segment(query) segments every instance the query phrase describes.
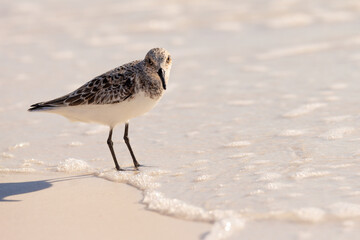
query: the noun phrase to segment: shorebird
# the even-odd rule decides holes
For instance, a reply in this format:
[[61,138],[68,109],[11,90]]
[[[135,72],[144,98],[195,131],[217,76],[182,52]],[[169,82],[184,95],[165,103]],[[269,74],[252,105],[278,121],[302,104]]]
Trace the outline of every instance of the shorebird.
[[148,52],[143,60],[138,60],[125,64],[96,77],[74,91],[64,96],[49,101],[36,103],[31,106],[27,111],[41,111],[59,114],[73,121],[90,122],[106,125],[110,127],[107,143],[109,148],[117,170],[119,171],[123,170],[119,165],[113,148],[112,135],[114,127],[119,124],[125,123],[125,128],[123,137],[132,158],[134,166],[137,170],[140,165],[137,160],[131,147],[128,135],[129,127],[129,120],[135,117],[142,115],[152,109],[162,97],[168,83],[172,60],[168,51],[162,48],[153,48]]

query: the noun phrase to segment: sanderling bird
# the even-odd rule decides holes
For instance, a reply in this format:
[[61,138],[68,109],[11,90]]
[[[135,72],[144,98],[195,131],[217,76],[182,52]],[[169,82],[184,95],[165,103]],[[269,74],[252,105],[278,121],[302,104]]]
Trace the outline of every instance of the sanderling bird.
[[136,170],[140,165],[137,161],[130,144],[128,136],[129,124],[129,120],[147,112],[155,106],[162,96],[166,87],[169,77],[172,61],[171,57],[167,50],[160,48],[153,48],[148,52],[143,60],[138,60],[125,64],[107,72],[93,79],[74,91],[64,96],[49,101],[36,103],[31,106],[27,111],[42,111],[59,114],[73,121],[92,122],[106,125],[110,127],[107,143],[109,148],[117,170],[122,170],[119,165],[113,148],[112,135],[114,127],[121,123],[125,123],[125,129],[123,138],[131,155]]

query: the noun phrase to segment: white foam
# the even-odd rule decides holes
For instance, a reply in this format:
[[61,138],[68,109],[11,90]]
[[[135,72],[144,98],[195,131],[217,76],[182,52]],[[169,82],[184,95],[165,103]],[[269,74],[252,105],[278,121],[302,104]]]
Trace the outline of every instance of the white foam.
[[156,180],[156,178],[162,175],[166,175],[170,172],[162,170],[156,170],[154,171],[128,172],[108,171],[104,171],[96,172],[96,175],[111,181],[125,183],[135,187],[143,191],[143,196],[142,203],[145,204],[147,209],[166,215],[187,220],[208,222],[211,223],[215,223],[210,233],[206,239],[220,239],[212,236],[230,236],[235,230],[244,226],[245,221],[239,218],[233,211],[217,210],[209,211],[202,208],[187,203],[178,199],[166,197],[164,194],[156,190],[161,185]]
[[334,140],[343,138],[344,136],[352,133],[355,129],[351,127],[340,127],[342,128],[338,128],[332,129],[325,133],[319,136],[321,137],[321,138],[329,140]]
[[232,218],[227,218],[216,222],[213,226],[209,234],[205,236],[205,240],[216,240],[228,238],[235,232],[239,230],[244,228],[245,224],[245,220],[240,218],[234,217]]
[[300,136],[304,134],[304,131],[303,130],[291,129],[286,129],[288,130],[284,130],[279,133],[279,136],[286,136],[291,137],[296,136]]
[[250,195],[254,195],[263,194],[264,192],[264,190],[260,189],[256,189],[258,190],[252,191],[248,194]]
[[267,184],[266,187],[268,190],[277,190],[282,188],[286,186],[287,185],[279,182],[271,182]]
[[333,165],[329,166],[329,168],[337,169],[338,168],[346,168],[354,166],[355,165],[351,164],[343,163],[345,164],[341,164]]
[[72,147],[76,147],[84,145],[82,142],[77,141],[73,141],[68,144],[68,145]]
[[295,216],[301,221],[314,223],[319,222],[323,220],[326,214],[327,213],[323,210],[319,208],[309,207],[305,207],[307,208],[301,208],[294,211]]
[[303,115],[308,114],[316,110],[317,109],[327,106],[326,105],[325,103],[310,103],[312,104],[307,104],[300,106],[300,107],[286,113],[282,116],[289,118],[298,117]]
[[281,178],[281,174],[273,172],[268,172],[270,173],[266,173],[261,176],[257,181],[269,181]]
[[328,171],[315,171],[312,169],[304,169],[304,170],[294,173],[292,177],[299,180],[309,178],[316,177],[320,177],[329,175],[331,173]]
[[40,165],[44,165],[44,162],[43,161],[32,158],[30,159],[25,159],[24,162],[25,163],[35,164]]
[[87,162],[84,161],[79,159],[71,158],[66,159],[66,160],[59,163],[56,169],[60,172],[65,172],[69,173],[76,172],[87,172],[91,171],[91,169]]
[[154,176],[151,176],[156,173],[146,172],[130,172],[126,171],[122,172],[114,171],[110,171],[108,172],[98,172],[96,173],[98,176],[114,182],[126,183],[127,184],[137,188],[141,190],[152,189],[159,187],[158,183],[154,182]]
[[251,142],[247,141],[234,141],[236,142],[232,142],[225,145],[225,147],[236,148],[244,147],[247,146],[251,145]]
[[235,159],[238,158],[244,158],[251,157],[255,155],[255,154],[250,152],[248,153],[241,153],[234,155],[229,156],[229,158]]
[[16,149],[30,146],[30,143],[26,142],[22,142],[22,143],[15,144],[14,146],[11,146],[7,149],[11,150],[15,150]]
[[196,182],[202,182],[210,180],[212,177],[213,176],[207,175],[202,175],[198,177],[193,181]]
[[191,164],[194,165],[200,165],[208,163],[210,161],[207,159],[200,159],[195,161]]
[[188,204],[178,199],[173,199],[165,197],[163,193],[157,191],[151,190],[145,190],[144,193],[144,197],[142,202],[147,205],[147,209],[155,211],[165,215],[172,216],[183,219],[188,220],[197,221],[214,222],[225,218],[232,217],[236,214],[232,211],[226,211],[220,210],[208,211],[202,208]]

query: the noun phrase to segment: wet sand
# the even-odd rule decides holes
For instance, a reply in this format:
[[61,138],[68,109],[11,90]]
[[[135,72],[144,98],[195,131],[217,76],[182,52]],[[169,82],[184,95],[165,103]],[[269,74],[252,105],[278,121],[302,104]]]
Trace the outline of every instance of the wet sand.
[[2,238],[7,240],[28,239],[89,239],[194,239],[198,239],[209,231],[211,224],[198,223],[180,220],[163,216],[154,212],[144,210],[144,206],[138,203],[142,197],[140,192],[129,186],[123,184],[119,184],[89,175],[41,174],[18,174],[14,175],[1,175],[0,180],[0,223],[2,231]]

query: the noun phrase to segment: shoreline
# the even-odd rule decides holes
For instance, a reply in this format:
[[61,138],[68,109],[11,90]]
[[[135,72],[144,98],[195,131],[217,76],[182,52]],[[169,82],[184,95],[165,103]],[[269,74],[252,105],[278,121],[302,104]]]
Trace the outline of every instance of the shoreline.
[[145,209],[141,202],[141,192],[129,185],[112,182],[95,176],[91,174],[78,175],[59,173],[38,173],[24,174],[0,174],[0,209],[1,213],[0,222],[3,230],[1,235],[7,239],[86,239],[116,239],[120,237],[127,239],[199,239],[209,232],[211,228],[211,224],[200,222],[193,222],[162,215]]

